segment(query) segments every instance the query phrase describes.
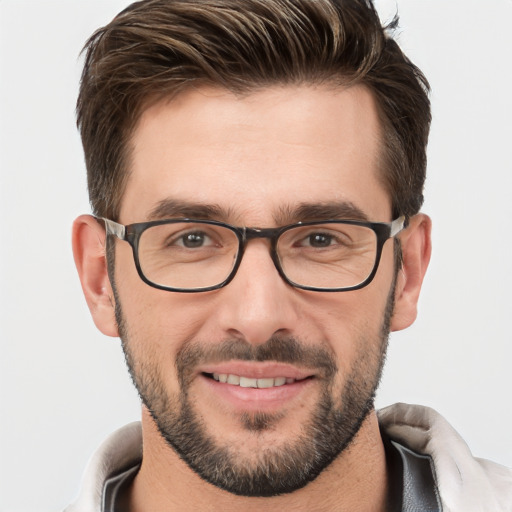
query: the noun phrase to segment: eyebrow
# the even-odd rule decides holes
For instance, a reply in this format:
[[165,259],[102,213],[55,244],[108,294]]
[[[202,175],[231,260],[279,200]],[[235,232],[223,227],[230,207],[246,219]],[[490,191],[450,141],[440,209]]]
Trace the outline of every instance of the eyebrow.
[[231,213],[215,204],[196,203],[192,202],[173,199],[168,198],[161,201],[148,213],[148,220],[158,220],[170,218],[187,218],[207,220],[214,220],[227,221]]
[[350,201],[329,201],[331,202],[313,203],[304,202],[294,207],[280,207],[278,214],[273,217],[278,225],[292,224],[297,222],[320,221],[332,219],[337,220],[348,220],[369,221],[368,217],[360,208]]
[[[299,222],[320,221],[331,219],[368,221],[368,217],[360,208],[350,201],[330,201],[328,202],[315,203],[304,202],[296,206],[289,205],[281,206],[273,216],[274,221],[278,227]],[[188,218],[202,220],[214,220],[228,222],[237,217],[231,208],[226,209],[217,204],[206,204],[167,198],[159,202],[148,214],[148,220],[158,220],[172,218]]]

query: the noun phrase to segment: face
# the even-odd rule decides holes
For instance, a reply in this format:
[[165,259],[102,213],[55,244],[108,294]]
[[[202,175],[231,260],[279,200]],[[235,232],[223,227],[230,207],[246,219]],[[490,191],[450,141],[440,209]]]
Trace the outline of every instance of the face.
[[[267,496],[291,491],[309,483],[347,447],[373,407],[373,398],[383,362],[393,300],[394,270],[392,241],[386,242],[377,275],[369,286],[353,292],[323,293],[294,289],[281,279],[271,259],[268,240],[258,239],[249,241],[236,276],[228,286],[214,291],[188,294],[167,292],[148,287],[137,275],[129,245],[117,240],[114,277],[117,321],[130,370],[143,401],[163,437],[192,469],[207,481],[238,495]],[[132,165],[119,219],[124,224],[171,217],[213,218],[239,226],[274,227],[305,220],[364,217],[372,221],[390,222],[391,203],[379,179],[379,127],[373,97],[363,88],[335,89],[304,87],[283,87],[263,90],[243,98],[215,89],[190,90],[170,102],[153,105],[143,115],[133,137]]]

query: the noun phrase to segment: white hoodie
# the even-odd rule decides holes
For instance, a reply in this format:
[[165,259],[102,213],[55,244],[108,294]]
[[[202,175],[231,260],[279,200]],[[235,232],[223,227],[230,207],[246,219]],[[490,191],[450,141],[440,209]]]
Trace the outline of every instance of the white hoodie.
[[432,409],[416,405],[397,404],[378,411],[379,422],[384,431],[393,439],[406,446],[415,452],[431,456],[434,464],[436,480],[443,507],[443,512],[512,512],[512,470],[503,466],[486,460],[473,457],[466,443],[444,418]]
[[[433,461],[435,477],[444,512],[512,512],[512,470],[489,461],[473,457],[466,443],[441,415],[432,409],[416,405],[397,404],[378,411],[380,427],[389,437],[416,453],[430,456]],[[102,512],[102,497],[105,481],[111,476],[137,464],[142,458],[142,436],[140,423],[136,422],[125,426],[112,434],[100,447],[92,457],[85,472],[81,491],[76,502],[65,509],[65,512]]]

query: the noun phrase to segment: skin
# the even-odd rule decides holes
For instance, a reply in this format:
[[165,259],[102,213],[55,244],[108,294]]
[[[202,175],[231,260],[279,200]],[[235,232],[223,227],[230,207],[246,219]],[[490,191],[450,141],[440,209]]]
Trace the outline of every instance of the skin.
[[[125,224],[148,220],[157,206],[168,199],[219,206],[224,221],[241,226],[273,227],[302,219],[282,215],[305,203],[348,203],[357,207],[370,221],[391,222],[391,203],[378,175],[380,130],[375,104],[370,93],[361,86],[341,90],[308,86],[267,88],[242,98],[218,89],[191,89],[169,102],[161,102],[145,110],[134,133],[130,174],[118,221]],[[363,352],[375,352],[394,275],[393,241],[386,241],[378,272],[369,287],[345,293],[320,293],[294,289],[282,281],[269,256],[268,240],[251,240],[235,279],[223,289],[197,294],[170,293],[149,287],[137,275],[129,245],[119,240],[116,245],[116,284],[130,336],[130,348],[137,363],[155,366],[170,396],[180,392],[174,362],[178,351],[189,342],[215,343],[234,338],[257,346],[275,335],[295,336],[312,346],[320,346],[333,354],[338,368],[332,394],[339,394]],[[350,446],[310,484],[292,493],[270,498],[249,498],[228,493],[201,480],[164,441],[145,406],[142,413],[144,447],[142,467],[129,493],[130,511],[190,510],[327,510],[375,511],[386,510],[387,484],[386,461],[375,412],[369,413]],[[321,393],[317,375],[299,393],[273,405],[249,395],[247,410],[279,413],[280,419],[270,431],[248,434],[239,417],[245,406],[215,391],[198,375],[190,386],[191,399],[204,420],[209,433],[217,442],[235,446],[240,459],[250,464],[258,450],[296,439]],[[89,215],[77,218],[73,231],[74,254],[84,293],[97,327],[106,335],[117,336],[112,289],[106,270],[103,227]],[[430,255],[430,219],[418,214],[400,235],[404,264],[397,276],[391,330],[401,330],[414,322],[419,293]],[[271,371],[256,365],[246,371]]]

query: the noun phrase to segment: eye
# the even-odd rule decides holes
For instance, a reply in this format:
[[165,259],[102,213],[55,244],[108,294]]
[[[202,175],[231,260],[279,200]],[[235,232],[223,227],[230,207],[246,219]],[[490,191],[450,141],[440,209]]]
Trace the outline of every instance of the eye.
[[323,233],[312,233],[303,241],[302,245],[307,245],[316,248],[321,248],[330,246],[334,241],[334,236]]
[[325,231],[311,231],[308,233],[304,233],[296,239],[295,246],[300,247],[316,249],[322,249],[336,246],[337,248],[346,247],[350,242],[350,240],[345,233],[337,230],[335,231],[330,229]]
[[187,248],[198,248],[213,245],[213,241],[206,233],[199,231],[195,231],[193,232],[189,232],[182,235],[176,239],[175,244]]

